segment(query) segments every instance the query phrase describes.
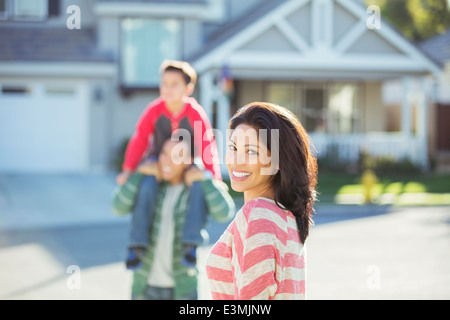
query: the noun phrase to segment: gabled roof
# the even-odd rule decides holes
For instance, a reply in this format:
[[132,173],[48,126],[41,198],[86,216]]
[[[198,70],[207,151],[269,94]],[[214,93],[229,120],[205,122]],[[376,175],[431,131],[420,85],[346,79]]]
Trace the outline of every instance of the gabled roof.
[[108,3],[117,2],[123,2],[127,3],[131,2],[150,3],[161,3],[163,4],[170,3],[187,4],[185,3],[198,4],[203,4],[208,1],[206,0],[95,0],[98,2]]
[[430,38],[419,43],[418,46],[421,50],[425,52],[431,57],[443,65],[448,62],[450,62],[450,28],[443,34],[439,34]]
[[206,45],[198,52],[188,59],[194,61],[196,60],[210,51],[217,47],[225,41],[229,39],[259,19],[273,10],[277,7],[284,2],[289,0],[268,0],[261,5],[252,10],[243,18],[229,21],[223,25],[217,30],[208,37]]
[[244,19],[227,25],[196,55],[189,59],[200,73],[228,64],[236,75],[236,70],[252,70],[253,74],[259,70],[275,70],[280,74],[283,70],[296,77],[300,72],[314,76],[322,73],[324,77],[334,72],[337,77],[345,73],[362,77],[391,77],[407,73],[423,74],[440,72],[440,66],[387,24],[382,21],[380,29],[369,28],[367,22],[371,14],[366,7],[352,0],[273,0],[258,8]]
[[96,35],[94,30],[90,29],[70,30],[66,28],[57,27],[3,26],[0,29],[0,61],[30,61],[75,62],[79,61],[88,62],[105,62],[113,60],[111,56],[97,49]]

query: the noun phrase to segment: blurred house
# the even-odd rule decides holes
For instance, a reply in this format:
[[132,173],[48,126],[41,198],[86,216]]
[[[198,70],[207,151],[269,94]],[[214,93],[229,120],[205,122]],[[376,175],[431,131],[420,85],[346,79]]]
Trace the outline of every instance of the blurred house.
[[[431,84],[430,97],[433,103],[429,105],[429,117],[428,122],[429,126],[428,135],[429,146],[428,150],[430,158],[437,172],[450,172],[450,68],[450,28],[443,34],[439,34],[417,44],[418,47],[442,67],[442,72],[434,79],[426,79]],[[386,106],[389,121],[388,126],[389,131],[399,130],[400,123],[402,98],[401,91],[401,82],[397,79],[386,81],[383,85],[384,90],[383,101]],[[413,104],[413,117],[415,117],[415,109]],[[415,124],[413,121],[412,127],[415,131]],[[418,85],[416,80],[415,87]]]
[[[119,156],[124,141],[132,134],[137,119],[149,102],[158,96],[159,66],[164,58],[189,60],[199,72],[199,81],[195,95],[206,110],[215,128],[220,151],[224,150],[227,121],[238,107],[255,100],[266,100],[288,107],[296,113],[310,134],[320,157],[333,147],[340,160],[356,161],[361,150],[377,155],[389,155],[397,159],[406,157],[426,168],[428,164],[429,133],[428,114],[431,80],[440,75],[441,66],[417,47],[410,43],[383,21],[380,25],[375,11],[369,10],[358,0],[141,0],[130,1],[109,0],[0,0],[0,172],[93,172],[110,170]],[[391,79],[402,79],[400,88],[402,100],[397,131],[389,131],[390,115],[383,103],[383,83]]]
[[432,106],[431,110],[432,120],[432,127],[430,131],[432,134],[431,154],[436,166],[436,170],[440,172],[450,172],[450,29],[447,29],[445,34],[441,34],[433,37],[419,44],[420,48],[441,64],[444,70],[434,83],[433,101],[435,102]]

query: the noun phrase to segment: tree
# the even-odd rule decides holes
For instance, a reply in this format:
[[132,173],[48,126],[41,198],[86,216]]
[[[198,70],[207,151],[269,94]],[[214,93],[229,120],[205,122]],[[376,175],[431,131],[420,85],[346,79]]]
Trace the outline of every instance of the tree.
[[382,17],[398,29],[404,36],[413,41],[418,41],[423,40],[439,33],[445,33],[450,26],[450,0],[367,0],[367,5],[379,5]]

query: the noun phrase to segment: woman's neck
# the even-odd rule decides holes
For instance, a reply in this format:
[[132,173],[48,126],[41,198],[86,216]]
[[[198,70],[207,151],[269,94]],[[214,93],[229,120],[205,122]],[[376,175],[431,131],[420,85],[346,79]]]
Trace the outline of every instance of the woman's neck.
[[275,195],[273,189],[258,190],[252,189],[253,190],[244,191],[244,201],[245,203],[251,200],[262,197],[274,200]]

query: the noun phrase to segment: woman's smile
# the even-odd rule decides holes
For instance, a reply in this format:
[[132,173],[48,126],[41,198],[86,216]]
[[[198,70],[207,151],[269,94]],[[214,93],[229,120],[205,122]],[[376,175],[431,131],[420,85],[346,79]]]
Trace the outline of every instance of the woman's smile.
[[237,181],[243,181],[247,179],[247,178],[253,173],[240,170],[234,170],[233,168],[232,173],[232,179],[236,180]]

